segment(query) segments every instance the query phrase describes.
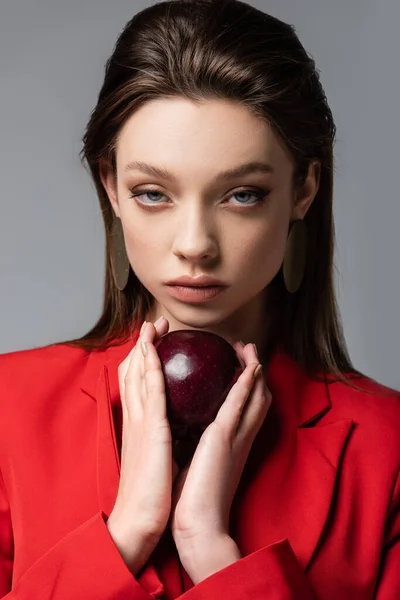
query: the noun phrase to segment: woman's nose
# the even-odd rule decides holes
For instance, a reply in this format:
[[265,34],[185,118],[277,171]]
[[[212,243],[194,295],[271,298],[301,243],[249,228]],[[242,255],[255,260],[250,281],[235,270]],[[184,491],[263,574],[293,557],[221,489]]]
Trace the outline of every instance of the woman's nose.
[[176,256],[192,261],[201,261],[215,259],[218,255],[218,245],[216,235],[215,227],[209,218],[205,215],[203,211],[196,210],[186,215],[186,219],[181,219],[178,224],[173,246],[173,251]]

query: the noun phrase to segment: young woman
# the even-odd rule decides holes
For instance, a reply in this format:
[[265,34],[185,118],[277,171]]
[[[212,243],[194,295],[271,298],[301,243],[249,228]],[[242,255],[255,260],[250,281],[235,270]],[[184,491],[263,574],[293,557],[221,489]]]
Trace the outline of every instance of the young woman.
[[[400,394],[355,370],[347,354],[335,299],[333,279],[334,229],[332,210],[334,122],[313,60],[308,56],[292,27],[238,0],[180,0],[157,3],[137,14],[125,27],[106,66],[105,79],[84,138],[83,156],[89,166],[103,212],[106,236],[106,266],[104,310],[95,327],[82,338],[1,356],[0,477],[0,596],[17,600],[53,600],[248,599],[393,600],[400,597]],[[180,328],[215,332],[233,344],[244,369],[215,418],[183,463],[174,444],[166,414],[165,384],[155,343],[163,334]]]

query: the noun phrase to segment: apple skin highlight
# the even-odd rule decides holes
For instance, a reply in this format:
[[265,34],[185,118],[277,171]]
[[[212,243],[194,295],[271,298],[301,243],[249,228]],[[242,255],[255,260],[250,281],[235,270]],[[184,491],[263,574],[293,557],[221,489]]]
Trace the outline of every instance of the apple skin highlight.
[[214,419],[232,387],[243,370],[235,351],[231,344],[218,335],[210,332],[194,330],[177,330],[166,334],[159,339],[155,345],[160,358],[166,386],[167,414],[174,440],[190,441],[197,442],[206,428]]

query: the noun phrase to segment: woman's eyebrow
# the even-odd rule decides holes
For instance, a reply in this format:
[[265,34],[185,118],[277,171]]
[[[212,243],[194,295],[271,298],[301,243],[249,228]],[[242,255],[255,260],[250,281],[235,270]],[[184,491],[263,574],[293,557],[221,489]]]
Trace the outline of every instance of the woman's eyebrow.
[[[219,181],[242,177],[249,174],[258,173],[273,173],[274,169],[270,164],[259,161],[253,161],[218,173],[214,180]],[[139,161],[133,161],[126,165],[123,172],[132,171],[139,171],[146,174],[171,181],[177,181],[177,177],[166,169],[162,168]]]

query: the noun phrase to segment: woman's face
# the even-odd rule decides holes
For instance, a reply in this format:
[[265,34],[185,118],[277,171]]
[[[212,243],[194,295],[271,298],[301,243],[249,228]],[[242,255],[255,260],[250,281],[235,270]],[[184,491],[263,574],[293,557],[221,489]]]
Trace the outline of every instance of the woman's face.
[[[152,100],[136,111],[125,124],[120,133],[116,150],[117,178],[116,188],[111,172],[101,175],[116,215],[121,218],[127,252],[133,271],[155,300],[152,316],[156,318],[162,314],[170,320],[170,330],[181,328],[202,328],[222,333],[226,326],[231,328],[246,321],[258,327],[262,309],[264,291],[282,265],[290,221],[304,216],[317,190],[315,177],[309,177],[299,196],[292,187],[293,163],[283,144],[270,127],[254,116],[242,105],[225,100],[208,100],[198,104],[182,98]],[[211,301],[192,304],[173,296],[167,282],[183,275],[196,277],[206,274],[223,281],[229,287]],[[248,170],[239,176],[224,176],[223,172],[237,169],[250,163],[262,163],[265,168]],[[135,162],[170,172],[171,177],[148,173]]]

